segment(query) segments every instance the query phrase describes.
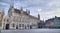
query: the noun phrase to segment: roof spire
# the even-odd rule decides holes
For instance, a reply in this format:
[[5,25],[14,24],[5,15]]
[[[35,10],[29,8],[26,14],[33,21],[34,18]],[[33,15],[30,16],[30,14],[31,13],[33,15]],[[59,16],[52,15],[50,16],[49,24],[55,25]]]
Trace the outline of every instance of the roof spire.
[[38,14],[38,19],[40,19],[40,14]]

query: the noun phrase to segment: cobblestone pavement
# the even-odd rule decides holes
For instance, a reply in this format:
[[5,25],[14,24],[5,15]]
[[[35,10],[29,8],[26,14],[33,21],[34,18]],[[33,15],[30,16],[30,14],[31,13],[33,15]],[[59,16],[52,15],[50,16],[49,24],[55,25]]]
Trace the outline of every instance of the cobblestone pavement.
[[60,29],[30,29],[28,30],[1,30],[1,33],[60,33]]

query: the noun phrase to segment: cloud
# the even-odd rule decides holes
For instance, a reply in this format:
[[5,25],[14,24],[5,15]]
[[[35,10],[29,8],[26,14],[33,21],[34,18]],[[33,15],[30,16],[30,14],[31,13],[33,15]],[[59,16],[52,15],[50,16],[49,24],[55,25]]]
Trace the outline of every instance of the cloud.
[[[3,7],[2,5],[4,5],[5,8],[7,9],[5,11],[7,10],[8,11],[9,6],[11,3],[13,3],[15,8],[17,8],[20,9],[22,6],[24,9],[27,9],[30,10],[31,13],[31,15],[37,16],[38,15],[38,13],[40,14],[41,17],[41,19],[45,19],[46,21],[47,19],[54,17],[55,15],[60,16],[59,14],[60,14],[60,0],[2,0],[0,1],[0,9]],[[8,5],[5,7],[5,5]],[[2,6],[2,7],[1,6]],[[6,12],[5,13],[6,13]]]
[[7,4],[11,3],[11,0],[0,0],[0,2],[9,3]]
[[9,4],[2,2],[1,2],[0,1],[0,5],[4,5],[5,6]]
[[39,12],[43,10],[41,9],[36,10]]

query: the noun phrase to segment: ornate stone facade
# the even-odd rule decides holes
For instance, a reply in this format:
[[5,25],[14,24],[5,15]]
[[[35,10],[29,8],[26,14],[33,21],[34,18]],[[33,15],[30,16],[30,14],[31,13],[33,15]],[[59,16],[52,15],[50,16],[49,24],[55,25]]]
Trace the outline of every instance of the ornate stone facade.
[[31,17],[29,10],[28,12],[23,10],[21,7],[21,10],[17,9],[14,8],[14,6],[10,6],[8,13],[9,17],[10,22],[9,20],[10,25],[10,29],[26,29],[37,28],[37,23],[40,22],[40,19],[36,17],[32,16]]
[[10,7],[8,11],[8,16],[5,16],[3,20],[4,24],[3,22],[3,29],[27,29],[38,28],[37,23],[41,21],[40,20],[39,18],[40,18],[38,14],[38,18],[30,15],[30,11],[24,11],[21,7],[20,11],[19,9],[15,9],[14,6],[10,5]]

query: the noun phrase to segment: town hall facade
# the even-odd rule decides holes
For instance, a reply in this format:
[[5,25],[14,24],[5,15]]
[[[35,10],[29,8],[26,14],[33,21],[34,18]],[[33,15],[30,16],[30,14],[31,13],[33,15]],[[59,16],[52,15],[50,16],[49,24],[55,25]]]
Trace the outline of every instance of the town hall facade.
[[26,10],[25,12],[22,8],[20,10],[13,7],[15,6],[11,5],[10,6],[10,7],[8,11],[8,16],[3,17],[2,25],[2,29],[33,29],[38,28],[38,24],[40,21],[40,15],[38,13],[38,17],[33,17],[35,16],[30,15],[30,11]]

